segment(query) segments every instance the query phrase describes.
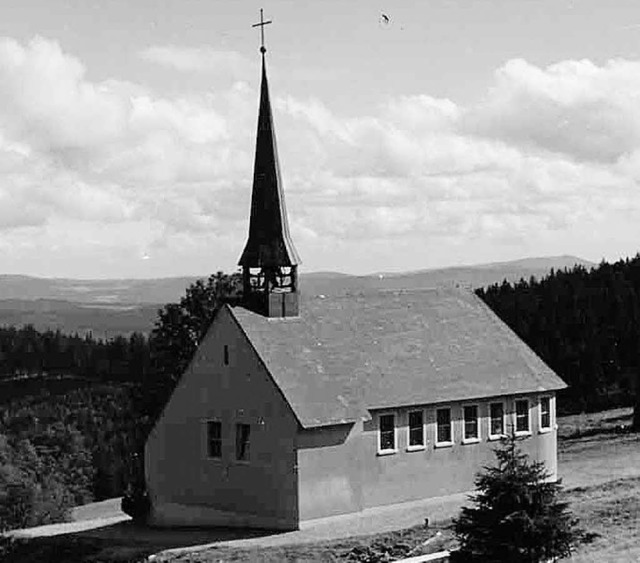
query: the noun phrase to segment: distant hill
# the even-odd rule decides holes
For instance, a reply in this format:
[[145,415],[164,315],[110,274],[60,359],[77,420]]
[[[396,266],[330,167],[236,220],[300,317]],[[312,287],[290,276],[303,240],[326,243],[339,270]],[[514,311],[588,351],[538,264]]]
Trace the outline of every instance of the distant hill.
[[0,299],[39,300],[37,299],[61,300],[79,303],[104,304],[148,304],[167,303],[177,300],[197,277],[184,277],[149,279],[129,279],[85,280],[58,278],[41,278],[19,275],[0,275]]
[[[153,279],[82,280],[57,278],[51,279],[17,275],[0,275],[0,325],[16,325],[31,324],[41,330],[58,328],[64,332],[92,333],[97,337],[107,337],[134,332],[149,332],[153,326],[158,310],[163,304],[178,301],[186,289],[197,277],[184,277]],[[554,269],[570,268],[577,264],[590,268],[596,264],[572,256],[530,258],[509,262],[493,263],[400,273],[382,273],[363,276],[356,276],[335,272],[302,273],[300,283],[302,292],[308,295],[340,295],[373,289],[407,289],[458,284],[470,288],[483,287],[506,279],[512,282],[523,278],[542,277]]]
[[[420,287],[455,283],[472,287],[478,287],[504,280],[516,281],[522,277],[528,278],[532,276],[540,277],[547,274],[551,268],[560,269],[580,264],[590,268],[596,264],[572,256],[530,258],[508,262],[484,264],[400,273],[382,273],[363,276],[355,276],[337,272],[314,272],[301,274],[301,287],[303,291],[313,294],[320,292],[333,295],[341,292],[370,288],[383,288]],[[41,278],[19,275],[0,275],[0,300],[60,300],[78,303],[109,305],[163,304],[176,301],[182,296],[186,288],[198,278],[197,276],[151,279],[127,279],[85,280],[58,278]]]
[[110,338],[119,334],[126,335],[136,332],[148,332],[153,328],[159,306],[150,304],[122,306],[96,306],[59,300],[38,299],[31,300],[2,299],[0,303],[0,326],[20,326],[32,323],[37,330],[58,329],[67,334],[83,334],[92,333],[95,338]]
[[312,295],[333,295],[361,291],[365,289],[410,289],[456,285],[473,289],[501,282],[505,279],[510,282],[518,281],[523,278],[528,279],[532,276],[540,278],[548,274],[552,268],[556,270],[581,265],[589,269],[597,264],[572,256],[529,258],[515,261],[473,265],[400,273],[381,273],[365,276],[345,276],[341,274],[332,275],[324,273],[320,276],[311,273],[301,277],[301,290]]

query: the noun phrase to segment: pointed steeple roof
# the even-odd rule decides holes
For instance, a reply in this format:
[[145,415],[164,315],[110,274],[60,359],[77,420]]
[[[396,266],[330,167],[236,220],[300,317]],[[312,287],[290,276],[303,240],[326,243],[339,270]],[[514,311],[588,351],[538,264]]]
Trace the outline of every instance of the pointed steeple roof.
[[298,265],[300,260],[290,236],[276,144],[276,139],[270,102],[266,70],[265,52],[264,45],[261,49],[262,55],[262,76],[253,183],[249,234],[247,243],[239,261],[239,266],[257,268]]

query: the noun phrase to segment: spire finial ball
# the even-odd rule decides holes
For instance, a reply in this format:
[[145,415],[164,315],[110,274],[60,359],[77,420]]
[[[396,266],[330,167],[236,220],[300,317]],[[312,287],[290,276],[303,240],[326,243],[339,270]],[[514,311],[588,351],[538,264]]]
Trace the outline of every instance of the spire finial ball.
[[266,52],[266,48],[263,46],[260,47],[260,52],[264,55]]

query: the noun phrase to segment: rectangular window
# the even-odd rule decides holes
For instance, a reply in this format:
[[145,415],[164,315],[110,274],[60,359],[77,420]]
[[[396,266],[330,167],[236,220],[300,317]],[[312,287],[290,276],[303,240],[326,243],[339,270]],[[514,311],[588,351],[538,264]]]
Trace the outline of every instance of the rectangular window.
[[424,447],[425,442],[424,437],[424,429],[423,410],[413,411],[409,412],[409,422],[408,426],[409,438],[408,444],[410,449],[414,448],[418,449]]
[[386,414],[384,415],[380,415],[379,420],[379,452],[391,451],[395,451],[396,447],[395,432],[395,414]]
[[221,422],[217,421],[207,421],[207,454],[209,458],[222,458],[222,441]]
[[504,406],[502,402],[496,403],[490,403],[490,438],[496,438],[501,437],[505,434],[504,413]]
[[240,461],[249,461],[250,445],[250,425],[240,423],[236,425],[236,459]]
[[223,361],[224,365],[229,365],[229,350],[228,345],[224,345],[223,348]]
[[463,440],[468,441],[475,441],[479,440],[478,408],[477,404],[476,405],[464,406],[463,410],[464,426],[464,431]]
[[551,430],[551,401],[550,397],[541,397],[540,400],[540,431]]
[[525,399],[523,400],[516,400],[515,403],[516,427],[515,429],[517,433],[530,433],[529,408],[529,401]]
[[437,409],[436,419],[437,425],[437,444],[452,444],[451,412],[449,408],[443,408],[441,409]]

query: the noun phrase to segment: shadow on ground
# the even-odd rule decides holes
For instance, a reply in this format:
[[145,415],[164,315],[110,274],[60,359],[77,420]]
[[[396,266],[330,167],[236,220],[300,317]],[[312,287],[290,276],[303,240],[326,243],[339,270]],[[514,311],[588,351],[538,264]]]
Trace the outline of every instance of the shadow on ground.
[[168,549],[181,548],[230,540],[270,536],[280,533],[276,531],[226,528],[200,528],[168,529],[152,528],[125,521],[104,527],[47,537],[25,538],[0,538],[0,561],[19,561],[23,563],[33,563],[45,561],[59,561],[67,563],[82,563],[86,561],[106,561],[114,563],[135,563],[145,561],[149,555]]

